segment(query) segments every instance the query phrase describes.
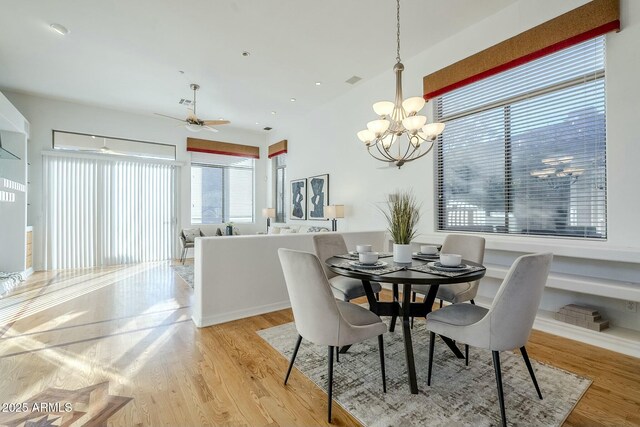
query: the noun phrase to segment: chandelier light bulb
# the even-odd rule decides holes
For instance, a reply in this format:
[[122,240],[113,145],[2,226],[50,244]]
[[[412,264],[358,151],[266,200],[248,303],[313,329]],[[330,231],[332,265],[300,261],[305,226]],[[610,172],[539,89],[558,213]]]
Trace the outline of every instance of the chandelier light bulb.
[[375,139],[375,134],[371,131],[367,129],[368,130],[363,130],[358,132],[357,135],[361,142],[368,144]]
[[423,127],[426,123],[427,118],[424,116],[411,116],[403,119],[402,123],[405,129],[415,134],[419,129]]
[[388,130],[389,126],[390,126],[390,122],[387,120],[381,119],[383,120],[377,120],[371,121],[367,123],[367,128],[376,135],[376,137],[380,136],[381,135]]
[[389,135],[385,137],[380,141],[380,142],[385,149],[389,149],[394,142],[395,142],[394,137],[394,135]]
[[422,127],[422,131],[427,135],[427,139],[434,139],[444,131],[445,125],[444,123],[431,123]]
[[419,112],[423,108],[425,104],[425,100],[421,97],[412,97],[407,99],[402,102],[402,106],[408,115],[413,115]]
[[394,109],[395,105],[393,102],[387,101],[380,101],[373,104],[373,109],[376,114],[380,116],[390,116]]

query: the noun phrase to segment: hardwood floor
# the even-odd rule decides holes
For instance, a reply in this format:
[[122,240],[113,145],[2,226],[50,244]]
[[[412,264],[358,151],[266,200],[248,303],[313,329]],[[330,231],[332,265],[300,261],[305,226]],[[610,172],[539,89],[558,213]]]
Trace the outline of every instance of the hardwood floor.
[[[85,270],[36,273],[16,292],[0,300],[0,404],[27,403],[30,412],[0,412],[0,425],[25,425],[26,421],[39,425],[179,426],[184,425],[326,425],[326,394],[295,369],[286,388],[282,383],[288,362],[254,332],[293,320],[289,309],[198,330],[190,319],[191,290],[166,262]],[[527,347],[531,358],[589,377],[593,383],[566,422],[568,426],[600,425],[621,426],[640,425],[640,360],[555,336],[534,331]],[[333,424],[339,426],[359,423],[334,403]],[[71,403],[71,408],[40,405],[33,412],[34,403]]]

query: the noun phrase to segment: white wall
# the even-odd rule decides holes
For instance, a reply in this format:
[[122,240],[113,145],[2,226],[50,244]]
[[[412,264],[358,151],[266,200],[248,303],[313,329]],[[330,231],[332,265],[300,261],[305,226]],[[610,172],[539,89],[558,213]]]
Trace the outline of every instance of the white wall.
[[[256,161],[255,186],[255,222],[251,224],[238,224],[241,234],[252,234],[264,228],[260,210],[265,206],[266,178],[266,137],[264,133],[245,131],[226,126],[217,133],[203,132],[194,134],[181,127],[176,127],[173,121],[149,115],[137,114],[5,91],[4,93],[18,110],[29,120],[31,127],[28,154],[30,162],[28,224],[34,226],[34,265],[36,270],[42,269],[44,256],[42,244],[43,216],[42,191],[42,150],[49,150],[52,146],[52,130],[59,130],[170,144],[177,146],[177,160],[184,163],[180,175],[180,196],[178,228],[190,227],[190,154],[186,150],[186,138],[189,136],[235,143],[259,146],[261,158]],[[200,226],[208,234],[213,234],[217,228],[224,225]]]
[[[412,187],[422,204],[422,220],[419,228],[421,241],[442,241],[442,234],[436,231],[436,206],[433,153],[401,168],[382,168],[384,164],[371,158],[356,136],[357,131],[365,128],[368,121],[376,118],[370,106],[376,101],[384,99],[391,100],[394,95],[394,51],[380,57],[389,63],[388,72],[360,83],[349,92],[305,116],[297,117],[281,126],[283,130],[269,136],[271,143],[285,138],[289,141],[288,180],[324,173],[330,173],[330,202],[346,205],[346,218],[340,222],[340,230],[348,231],[385,228],[384,218],[376,208],[388,192]],[[488,236],[488,254],[488,260],[508,264],[517,254],[510,251],[510,243],[534,243],[554,249],[562,245],[564,257],[556,258],[554,268],[571,272],[640,282],[640,228],[637,221],[640,210],[640,193],[637,188],[640,178],[640,144],[636,141],[640,131],[637,102],[640,92],[637,77],[640,73],[640,55],[635,54],[640,36],[640,1],[621,0],[622,32],[607,35],[607,92],[608,241],[602,242],[509,236]],[[522,0],[411,58],[404,58],[404,96],[422,95],[422,77],[437,70],[584,4],[587,0]],[[581,301],[605,307],[608,315],[620,325],[640,330],[640,321],[637,313],[626,312],[621,301],[590,297],[566,292],[550,291],[545,294],[544,307],[552,311],[567,301]],[[627,261],[621,264],[581,261],[585,247],[597,255],[599,251],[625,252]],[[485,294],[492,295],[495,289],[487,285]],[[585,270],[585,264],[596,266]]]

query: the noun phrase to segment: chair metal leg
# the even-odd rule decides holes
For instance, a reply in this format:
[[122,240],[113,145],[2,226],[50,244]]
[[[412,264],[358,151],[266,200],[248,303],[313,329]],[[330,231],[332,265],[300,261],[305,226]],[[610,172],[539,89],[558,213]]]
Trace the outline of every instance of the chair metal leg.
[[[393,283],[395,284],[391,285],[393,286],[393,301],[396,302],[399,300],[399,293],[398,284]],[[389,332],[394,332],[397,318],[397,315],[393,315],[390,323]]]
[[507,426],[506,419],[505,410],[503,389],[502,384],[501,371],[500,362],[499,351],[492,351],[493,361],[496,378],[498,393],[501,416],[502,422],[502,426],[505,427]]
[[335,348],[336,356],[336,362],[340,363],[339,362],[339,357],[340,349],[337,345]]
[[384,348],[383,335],[379,335],[378,338],[380,361],[381,370],[383,385],[383,392],[386,393],[386,380],[385,363]]
[[293,354],[291,358],[289,366],[285,377],[284,384],[286,385],[296,357],[302,340],[302,336],[298,335],[297,341],[294,350]]
[[475,305],[475,303],[474,299],[470,299],[470,303],[473,305]]
[[469,364],[469,345],[467,344],[465,344],[465,366],[468,366]]
[[430,332],[429,352],[428,373],[428,378],[427,385],[430,386],[431,380],[432,370],[433,360],[434,350],[435,338],[435,334],[434,332]]
[[333,374],[333,362],[334,346],[329,346],[328,349],[328,423],[331,423],[332,401]]
[[442,308],[443,306],[443,301],[444,300],[440,299],[439,306],[439,308]]
[[[412,302],[416,302],[417,293],[414,291],[412,291]],[[413,329],[414,325],[414,317],[412,317],[411,320],[411,329]]]
[[524,346],[520,348],[521,353],[526,365],[534,385],[537,393],[540,399],[543,399],[541,392],[536,379],[535,374],[533,370],[525,347]]

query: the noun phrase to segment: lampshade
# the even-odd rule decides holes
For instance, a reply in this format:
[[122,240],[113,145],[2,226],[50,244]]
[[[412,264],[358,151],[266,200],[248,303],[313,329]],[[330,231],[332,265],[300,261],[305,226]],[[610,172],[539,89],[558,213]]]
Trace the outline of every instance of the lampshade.
[[419,115],[407,117],[402,120],[402,123],[405,128],[410,131],[416,131],[421,128],[425,125],[427,118],[424,116]]
[[262,216],[266,218],[275,218],[276,216],[276,209],[274,208],[263,208],[262,211]]
[[362,130],[357,133],[358,138],[364,143],[369,143],[375,139],[375,135],[372,131],[368,130]]
[[337,218],[344,218],[344,205],[330,205],[326,207],[325,208],[325,216],[332,219]]
[[402,106],[407,114],[411,115],[417,113],[423,108],[425,104],[425,100],[421,97],[412,97],[403,101]]
[[390,115],[393,111],[395,105],[393,102],[387,101],[380,101],[373,104],[373,108],[375,113],[380,116],[386,116]]
[[422,131],[430,138],[434,138],[441,134],[445,128],[445,124],[443,123],[432,123],[425,125],[422,129]]
[[387,120],[375,120],[367,123],[367,128],[377,136],[378,136],[386,132],[390,125],[390,122]]

